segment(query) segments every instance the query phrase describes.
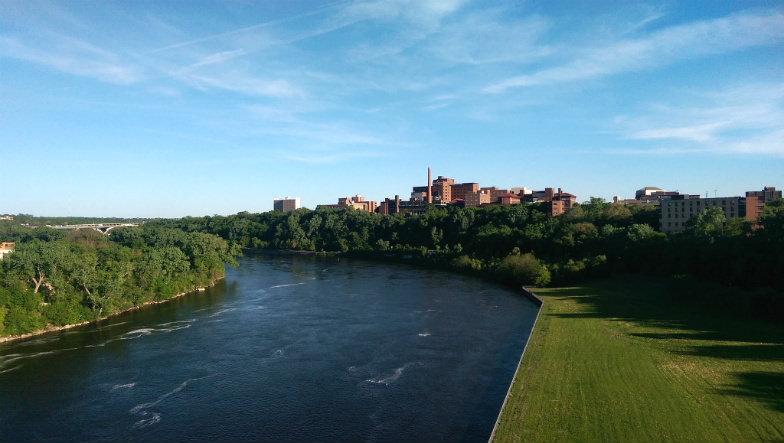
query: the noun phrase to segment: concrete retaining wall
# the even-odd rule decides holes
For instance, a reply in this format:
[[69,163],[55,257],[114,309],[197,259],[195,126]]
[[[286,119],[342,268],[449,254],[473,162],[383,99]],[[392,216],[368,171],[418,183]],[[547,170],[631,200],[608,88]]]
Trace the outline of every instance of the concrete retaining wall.
[[539,307],[537,314],[527,341],[511,381],[506,395],[493,428],[492,432],[488,441],[493,442],[502,414],[505,408],[521,366],[524,355],[527,348],[541,312],[541,308],[544,301],[524,285],[522,288],[523,293]]

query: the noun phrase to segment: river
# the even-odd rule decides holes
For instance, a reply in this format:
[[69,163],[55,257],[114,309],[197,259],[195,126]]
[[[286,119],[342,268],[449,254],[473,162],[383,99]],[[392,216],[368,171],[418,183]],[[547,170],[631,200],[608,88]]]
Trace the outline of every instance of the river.
[[454,274],[399,265],[325,257],[250,255],[239,260],[240,267],[227,269],[226,279],[209,290],[121,315],[100,323],[0,346],[0,441],[301,441],[487,441],[539,308],[522,295],[485,281]]

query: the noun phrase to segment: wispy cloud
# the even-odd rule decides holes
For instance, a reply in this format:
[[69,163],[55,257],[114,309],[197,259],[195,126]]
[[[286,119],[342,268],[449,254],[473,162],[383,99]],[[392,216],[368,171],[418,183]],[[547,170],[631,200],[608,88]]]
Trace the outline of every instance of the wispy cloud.
[[379,151],[364,151],[358,152],[354,152],[348,152],[326,153],[315,152],[295,154],[284,154],[285,158],[292,161],[314,164],[332,164],[344,162],[352,160],[370,158],[382,158],[390,154]]
[[635,148],[626,148],[623,152],[630,153],[666,155],[689,153],[708,153],[720,155],[733,154],[754,154],[784,157],[784,84],[753,84],[706,94],[693,94],[689,99],[704,104],[700,106],[679,107],[670,105],[653,107],[646,113],[633,117],[618,117],[614,123],[621,130],[621,139],[638,141],[646,143]]
[[105,82],[119,84],[130,84],[138,82],[144,78],[142,70],[134,64],[124,60],[116,54],[79,39],[63,36],[56,38],[45,47],[37,47],[23,43],[16,38],[0,36],[0,56],[15,58],[42,65],[63,72],[74,75],[93,78]]
[[575,81],[590,78],[646,69],[671,64],[682,60],[724,53],[748,47],[773,44],[784,41],[784,13],[777,11],[767,12],[746,12],[712,20],[701,21],[659,30],[644,38],[625,39],[600,47],[589,47],[583,50],[570,62],[509,78],[483,88],[486,93],[498,93],[514,88]]
[[425,53],[451,65],[481,65],[495,63],[512,62],[523,65],[536,62],[551,52],[549,46],[540,42],[543,36],[552,26],[550,20],[537,15],[521,18],[511,19],[507,17],[508,11],[499,10],[478,11],[450,22],[442,27],[425,45]]
[[235,49],[237,50],[223,51],[207,55],[200,60],[181,69],[180,73],[190,72],[202,67],[215,64],[220,64],[235,58],[246,54],[246,51],[242,49]]
[[280,149],[281,155],[287,159],[302,162],[324,164],[331,164],[363,158],[377,158],[391,155],[397,149],[407,145],[396,136],[388,134],[385,129],[375,131],[365,125],[348,121],[336,121],[324,115],[329,112],[312,103],[300,102],[299,104],[278,106],[254,105],[246,107],[252,117],[255,136],[263,137],[280,146],[287,146],[287,149]]
[[211,74],[193,74],[186,76],[179,76],[193,86],[204,90],[212,88],[235,92],[245,95],[257,96],[280,97],[289,97],[302,95],[303,93],[299,88],[287,79],[271,79],[257,76],[238,70]]

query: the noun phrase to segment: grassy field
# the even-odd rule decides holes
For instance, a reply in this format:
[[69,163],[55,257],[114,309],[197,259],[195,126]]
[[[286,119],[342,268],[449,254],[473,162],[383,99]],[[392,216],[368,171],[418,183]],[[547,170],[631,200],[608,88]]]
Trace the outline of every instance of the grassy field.
[[729,309],[711,298],[710,290],[696,298],[677,288],[677,282],[634,277],[617,277],[576,287],[535,290],[545,302],[494,437],[494,442],[757,442],[784,441],[784,326],[757,320],[749,316],[741,309]]

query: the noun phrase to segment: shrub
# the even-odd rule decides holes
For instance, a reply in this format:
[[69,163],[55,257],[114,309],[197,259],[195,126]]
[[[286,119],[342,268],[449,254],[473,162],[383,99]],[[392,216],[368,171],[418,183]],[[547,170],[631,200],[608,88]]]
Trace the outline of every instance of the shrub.
[[511,254],[502,260],[499,266],[499,271],[503,279],[510,283],[515,284],[543,286],[547,286],[551,280],[551,276],[549,271],[546,266],[533,256],[533,254],[529,254],[517,255]]

